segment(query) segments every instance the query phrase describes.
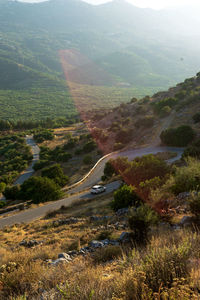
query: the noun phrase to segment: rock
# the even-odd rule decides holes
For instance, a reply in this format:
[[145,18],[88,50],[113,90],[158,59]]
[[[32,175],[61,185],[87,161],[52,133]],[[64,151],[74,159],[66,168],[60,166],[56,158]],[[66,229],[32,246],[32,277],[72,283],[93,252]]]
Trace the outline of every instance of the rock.
[[69,250],[67,254],[70,256],[76,256],[78,253],[79,252],[75,250],[71,250],[70,252]]
[[67,260],[64,258],[60,258],[56,259],[56,260],[51,262],[50,264],[54,266],[56,266],[60,264],[65,264],[69,263],[69,260]]
[[183,216],[181,220],[178,224],[178,225],[182,226],[186,226],[190,225],[193,221],[193,217],[191,216]]
[[72,260],[69,254],[65,253],[60,253],[59,255],[58,253],[58,258],[63,258],[70,261]]
[[90,244],[91,247],[96,248],[100,248],[104,246],[104,244],[100,241],[93,240]]
[[42,241],[31,240],[27,241],[28,240],[23,240],[18,244],[21,246],[23,246],[29,248],[39,245],[43,243]]
[[107,220],[113,217],[111,216],[91,216],[90,218],[90,222],[94,222]]
[[109,243],[110,245],[117,246],[119,245],[119,241],[114,240],[110,240]]
[[116,215],[119,216],[123,215],[128,213],[129,209],[127,208],[122,208],[118,210],[117,209]]
[[177,199],[180,200],[184,200],[188,198],[189,196],[190,198],[191,193],[189,192],[181,192],[183,193],[179,193],[177,196]]
[[128,232],[122,232],[118,240],[121,242],[129,242],[130,240],[130,233]]
[[71,218],[57,220],[52,223],[54,227],[57,227],[62,225],[66,225],[75,224],[84,220],[82,219],[77,218],[73,217],[69,217]]
[[106,239],[105,240],[101,240],[101,242],[105,245],[103,246],[108,245],[110,244],[110,240]]

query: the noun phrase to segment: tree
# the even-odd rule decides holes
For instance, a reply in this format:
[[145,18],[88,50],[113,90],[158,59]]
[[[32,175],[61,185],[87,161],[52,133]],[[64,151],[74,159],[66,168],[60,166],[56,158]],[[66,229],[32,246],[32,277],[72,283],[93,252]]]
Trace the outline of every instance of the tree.
[[31,177],[22,184],[20,194],[22,199],[27,200],[31,200],[35,203],[57,200],[58,199],[62,196],[62,193],[60,187],[52,180],[46,177]]
[[88,153],[92,151],[96,148],[96,143],[92,140],[88,142],[83,146],[82,152],[83,151],[84,153]]
[[20,199],[20,186],[18,185],[14,185],[16,186],[7,186],[3,192],[4,197],[8,200],[15,200]]
[[155,177],[159,177],[162,178],[169,172],[169,168],[165,161],[159,159],[150,153],[149,155],[143,155],[145,156],[135,158],[131,163],[130,161],[128,168],[126,168],[122,175],[123,175],[125,181],[130,184],[137,187],[139,186],[140,182],[145,182],[143,181],[149,180]]
[[57,184],[62,187],[67,184],[67,183],[69,180],[68,176],[64,175],[63,171],[60,165],[58,164],[53,164],[55,165],[46,168],[42,170],[42,174],[41,172],[42,177],[47,177],[51,179]]
[[189,201],[189,205],[191,213],[195,215],[197,217],[199,217],[200,215],[200,192],[193,192],[190,197]]
[[138,206],[140,203],[140,199],[136,192],[135,188],[127,185],[122,185],[114,194],[114,198],[111,204],[112,209],[116,211],[117,210],[121,208],[123,208],[133,206]]
[[86,155],[85,157],[84,155],[83,162],[85,164],[91,164],[92,162],[92,156],[90,155]]
[[192,116],[194,123],[199,123],[200,121],[200,113],[195,113],[197,114],[193,115],[193,118]]
[[162,131],[161,135],[160,136],[162,143],[167,145],[170,146],[184,147],[188,145],[194,138],[195,137],[195,133],[193,129],[190,126],[186,125],[182,125],[182,126],[175,128],[170,128],[166,130]]
[[133,236],[133,241],[140,244],[146,244],[148,237],[148,233],[150,226],[156,224],[158,220],[158,216],[156,214],[147,204],[142,204],[142,205],[136,208],[131,210],[128,220],[130,229],[132,230]]
[[115,170],[113,166],[112,160],[110,160],[106,162],[104,169],[104,176],[107,178],[109,178],[113,176],[114,173],[115,175]]

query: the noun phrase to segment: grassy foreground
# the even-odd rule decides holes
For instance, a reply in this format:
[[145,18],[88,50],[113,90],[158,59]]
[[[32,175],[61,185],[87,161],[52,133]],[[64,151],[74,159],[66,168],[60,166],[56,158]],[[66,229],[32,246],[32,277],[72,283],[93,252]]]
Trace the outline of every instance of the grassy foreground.
[[[199,234],[185,229],[172,231],[166,224],[152,229],[149,237],[149,241],[146,247],[110,246],[96,250],[94,253],[83,256],[77,256],[71,263],[54,266],[48,264],[47,259],[56,259],[59,253],[71,250],[77,250],[86,245],[92,240],[101,240],[106,235],[115,240],[122,233],[121,229],[110,229],[108,221],[91,222],[88,217],[94,214],[112,216],[109,206],[112,196],[102,196],[96,200],[84,202],[70,208],[64,208],[56,213],[51,214],[43,220],[39,220],[33,223],[18,225],[2,230],[0,234],[0,298],[16,300],[23,299],[38,299],[42,296],[46,299],[70,299],[74,300],[81,299],[111,299],[115,300],[124,299],[199,299],[200,280],[199,254],[200,238]],[[55,220],[71,217],[82,217],[76,224],[55,226]],[[34,239],[43,243],[29,249],[18,245],[24,239],[28,240]],[[119,217],[113,216],[113,221],[123,221]]]

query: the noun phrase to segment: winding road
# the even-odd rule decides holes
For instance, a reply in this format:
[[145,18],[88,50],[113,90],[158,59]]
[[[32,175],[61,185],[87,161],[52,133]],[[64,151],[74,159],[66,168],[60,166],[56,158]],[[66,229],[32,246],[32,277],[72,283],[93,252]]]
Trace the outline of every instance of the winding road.
[[33,138],[33,136],[28,136],[27,134],[26,139],[26,141],[27,145],[31,147],[32,152],[33,156],[33,159],[30,165],[19,177],[14,183],[14,185],[21,184],[26,180],[33,175],[34,171],[33,167],[34,165],[39,159],[40,148],[38,147]]
[[[159,138],[160,132],[165,129],[168,128],[174,116],[173,112],[168,118],[166,118],[153,139],[150,147],[128,150],[108,154],[99,160],[86,176],[81,180],[75,184],[69,187],[65,187],[64,191],[65,190],[69,191],[69,197],[53,202],[47,204],[43,206],[32,209],[28,209],[11,216],[5,217],[0,218],[0,228],[18,223],[29,222],[42,217],[48,212],[54,210],[59,209],[62,205],[69,206],[74,202],[78,200],[94,197],[98,197],[97,195],[93,196],[87,191],[90,187],[96,184],[100,181],[103,174],[105,164],[110,158],[114,159],[120,156],[124,157],[128,157],[129,160],[149,154],[155,154],[159,152],[174,152],[178,155],[167,162],[171,163],[181,158],[184,148],[166,147],[155,146],[160,142]],[[33,166],[39,158],[39,153],[40,149],[35,143],[32,136],[27,136],[26,139],[27,144],[31,146],[33,153],[33,160],[31,164],[27,170],[16,180],[15,184],[21,184],[27,179],[34,173]],[[120,184],[119,182],[112,182],[106,186],[106,193],[110,193],[118,188]],[[78,195],[75,193],[79,193]]]
[[[54,210],[59,209],[62,205],[69,206],[74,202],[78,200],[91,198],[96,196],[90,195],[89,191],[83,191],[89,189],[93,185],[99,182],[103,173],[104,168],[105,164],[108,160],[112,158],[116,158],[119,156],[128,157],[129,161],[139,156],[142,156],[148,154],[155,154],[159,152],[171,151],[177,153],[176,157],[169,161],[172,162],[180,158],[183,152],[184,148],[162,147],[148,147],[148,148],[129,150],[121,152],[108,155],[104,158],[99,161],[96,165],[92,172],[89,173],[85,178],[85,180],[81,181],[74,187],[70,189],[70,193],[80,193],[77,195],[69,195],[69,197],[53,202],[47,204],[41,207],[38,207],[33,209],[29,209],[7,217],[0,218],[0,228],[3,228],[5,226],[12,225],[17,223],[30,222],[34,220],[42,217],[48,212]],[[115,190],[119,187],[120,183],[115,181],[111,183],[106,186],[106,193],[109,193]]]

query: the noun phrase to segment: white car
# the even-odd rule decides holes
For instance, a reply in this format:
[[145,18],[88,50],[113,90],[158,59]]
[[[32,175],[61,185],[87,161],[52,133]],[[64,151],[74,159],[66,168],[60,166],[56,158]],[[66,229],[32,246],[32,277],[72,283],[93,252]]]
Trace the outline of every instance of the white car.
[[93,186],[91,190],[91,194],[98,194],[106,191],[106,187],[101,185],[97,185]]

